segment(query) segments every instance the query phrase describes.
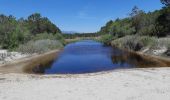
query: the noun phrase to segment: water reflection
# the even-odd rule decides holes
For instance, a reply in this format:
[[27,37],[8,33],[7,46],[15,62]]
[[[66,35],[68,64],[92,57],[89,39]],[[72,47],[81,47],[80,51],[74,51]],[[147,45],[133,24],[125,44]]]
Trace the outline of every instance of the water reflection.
[[139,67],[154,66],[158,64],[156,62],[152,60],[148,60],[147,58],[141,56],[134,53],[131,53],[123,51],[117,48],[113,48],[108,46],[102,46],[104,45],[98,42],[89,40],[84,40],[86,41],[75,42],[77,43],[72,43],[68,45],[64,48],[64,51],[60,54],[58,58],[53,61],[48,63],[49,64],[42,65],[38,65],[33,68],[32,71],[36,73],[55,74],[72,74],[91,73],[93,72],[106,71],[121,68],[130,68]]
[[118,63],[122,64],[127,63],[132,66],[129,67],[134,68],[134,67],[137,68],[141,68],[152,67],[156,67],[163,66],[165,65],[153,58],[149,58],[151,57],[144,56],[134,53],[130,52],[132,53],[128,52],[125,52],[125,50],[123,55],[117,55],[119,56],[112,55],[112,56],[111,58],[113,63]]

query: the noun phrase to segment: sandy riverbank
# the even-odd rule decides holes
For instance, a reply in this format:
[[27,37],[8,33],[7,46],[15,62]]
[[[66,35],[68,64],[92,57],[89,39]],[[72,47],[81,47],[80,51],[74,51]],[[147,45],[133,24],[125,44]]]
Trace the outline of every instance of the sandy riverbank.
[[35,55],[36,54],[25,54],[17,52],[10,52],[7,50],[1,50],[0,48],[0,65],[10,63],[16,60],[28,57]]
[[54,75],[50,76],[28,75],[18,74],[0,74],[0,100],[169,100],[170,98],[170,68],[150,68],[148,69],[143,69],[123,70],[119,70],[111,72],[86,75],[72,75],[58,76]]
[[28,71],[29,73],[32,67],[37,65],[46,63],[53,60],[53,59],[57,57],[57,54],[62,50],[58,49],[57,50],[53,50],[49,52],[43,54],[35,55],[30,56],[21,58],[20,59],[16,59],[12,61],[5,64],[1,64],[0,67],[0,73],[24,73]]
[[[41,55],[37,55],[30,57],[23,58],[2,66],[0,66],[0,100],[170,100],[170,68],[164,68],[166,67],[158,68],[145,68],[147,69],[142,68],[138,69],[136,68],[134,69],[116,70],[108,72],[103,72],[90,74],[78,75],[41,75],[25,74],[22,70],[30,70],[31,68],[25,66],[32,66],[37,64],[41,62],[45,63],[54,58],[61,50],[54,50]],[[149,59],[155,58],[157,57],[151,55]],[[168,59],[161,58],[156,58],[166,61]],[[147,57],[149,55],[142,55]]]

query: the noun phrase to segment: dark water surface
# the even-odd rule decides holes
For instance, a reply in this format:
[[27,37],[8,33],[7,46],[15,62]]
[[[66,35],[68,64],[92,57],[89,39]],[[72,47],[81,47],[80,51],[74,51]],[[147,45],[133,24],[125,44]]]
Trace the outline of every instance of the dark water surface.
[[33,70],[35,73],[54,74],[79,74],[96,72],[112,70],[122,68],[133,68],[139,66],[153,66],[157,64],[152,61],[150,61],[146,60],[138,55],[128,53],[117,48],[114,48],[109,46],[105,46],[101,43],[95,41],[89,40],[83,40],[85,41],[81,41],[69,44],[64,48],[64,50],[55,60],[44,66],[40,65],[36,66]]

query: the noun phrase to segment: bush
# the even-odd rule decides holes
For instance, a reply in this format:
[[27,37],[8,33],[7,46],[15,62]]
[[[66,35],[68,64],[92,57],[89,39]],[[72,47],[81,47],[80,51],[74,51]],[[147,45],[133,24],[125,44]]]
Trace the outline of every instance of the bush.
[[63,36],[62,37],[61,33],[54,33],[56,34],[50,33],[41,33],[36,35],[33,37],[33,39],[34,41],[39,40],[49,39],[52,40],[59,40],[62,44],[66,44],[65,43]]
[[0,45],[1,45],[3,49],[10,49],[10,50],[15,48],[19,46],[18,45],[23,43],[29,39],[30,35],[29,35],[30,33],[27,27],[26,27],[20,23],[14,18],[16,17],[10,16],[0,15],[0,42],[1,40]]
[[125,39],[123,43],[124,47],[127,49],[137,51],[141,50],[143,47],[144,46],[142,42],[138,40],[140,39],[137,38],[137,36],[130,36],[126,38]]
[[143,44],[145,46],[150,47],[157,44],[158,40],[157,42],[158,38],[154,37],[144,36],[140,36],[142,37],[138,37]]
[[170,53],[170,38],[161,38],[153,37],[145,36],[141,36],[135,35],[137,36],[126,36],[122,38],[117,39],[112,41],[111,44],[120,48],[125,49],[136,51],[143,50],[144,50],[144,49],[148,51],[145,51],[151,54],[154,54],[154,51],[157,50],[161,50],[163,53],[167,48],[167,55],[169,55]]
[[104,35],[103,35],[100,40],[102,43],[106,44],[110,44],[110,43],[114,38],[112,35],[108,34]]
[[143,35],[148,36],[156,36],[155,32],[156,33],[155,25],[148,25],[150,26],[145,26],[140,29],[137,33],[138,34],[142,36],[145,36]]
[[164,46],[168,48],[170,48],[170,38],[160,38],[158,41],[160,46]]
[[[0,44],[3,49],[15,50],[21,44],[27,43],[29,41],[33,39],[38,40],[49,39],[54,40],[58,40],[63,43],[64,43],[64,40],[61,33],[60,29],[47,18],[46,17],[42,17],[40,14],[36,13],[29,16],[29,17],[25,19],[21,18],[17,20],[14,16],[6,16],[2,14],[0,14]],[[45,32],[47,33],[44,33]]]
[[63,47],[62,43],[56,40],[52,40],[46,39],[48,40],[43,40],[29,41],[28,43],[18,46],[20,47],[16,50],[19,52],[32,54],[33,53],[43,53],[48,51],[51,50],[59,48],[62,48]]
[[157,44],[157,38],[155,37],[141,36],[135,35],[137,36],[126,36],[122,38],[117,39],[113,41],[112,40],[112,45],[119,46],[117,47],[122,48],[130,50],[138,51],[144,48],[145,47],[151,47]]

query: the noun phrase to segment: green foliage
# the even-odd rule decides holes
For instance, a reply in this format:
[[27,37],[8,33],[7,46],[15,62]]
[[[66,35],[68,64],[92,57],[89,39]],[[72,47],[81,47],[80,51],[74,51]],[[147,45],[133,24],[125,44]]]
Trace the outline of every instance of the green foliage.
[[145,48],[149,48],[153,47],[157,44],[159,43],[157,38],[156,37],[152,37],[144,36],[132,35],[134,36],[126,36],[112,41],[112,45],[119,46],[117,47],[122,48],[130,50],[138,51],[144,48],[145,46]]
[[0,44],[2,49],[9,49],[11,50],[17,48],[19,45],[24,44],[33,39],[33,40],[46,39],[58,40],[64,43],[64,40],[62,35],[61,32],[58,27],[57,27],[52,23],[50,22],[48,18],[44,17],[41,17],[41,15],[37,13],[33,14],[26,19],[21,18],[18,20],[16,20],[16,18],[12,16],[10,16],[0,15]]
[[143,16],[140,21],[139,26],[140,26],[138,30],[137,29],[137,34],[142,35],[156,36],[158,34],[158,30],[156,29],[157,25],[156,27],[157,23],[157,18],[159,17],[160,13],[159,11],[155,11],[155,12],[150,13],[152,12],[150,12],[146,14],[143,14]]
[[113,22],[111,19],[109,22],[107,22],[105,26],[100,29],[102,30],[98,33],[105,34],[106,34],[110,32],[110,29]]
[[31,15],[28,17],[28,20],[26,20],[26,23],[31,31],[32,34],[37,34],[46,32],[49,33],[61,33],[60,29],[55,25],[47,18],[46,17],[42,17],[39,13],[35,13]]
[[105,44],[109,43],[113,40],[113,36],[110,34],[105,34],[107,35],[102,35],[100,41]]
[[114,36],[121,37],[126,36],[124,35],[129,35],[134,34],[135,30],[135,29],[136,28],[132,27],[132,23],[130,19],[128,18],[124,18],[126,19],[118,20],[117,20],[113,23],[112,24],[110,28],[111,28],[110,31],[110,33],[114,35]]
[[130,16],[132,19],[132,24],[135,28],[136,32],[141,28],[140,24],[142,21],[141,20],[145,14],[145,12],[141,10],[136,6],[132,9],[132,11],[130,15]]
[[170,0],[161,0],[161,2],[167,6],[170,6]]
[[8,49],[12,49],[17,47],[20,43],[24,43],[29,37],[29,30],[25,27],[23,26],[18,22],[16,20],[13,16],[10,16],[0,15],[0,42],[1,40],[0,44],[2,47],[3,48]]
[[157,22],[157,30],[160,30],[158,32],[158,36],[166,36],[168,32],[169,34],[170,30],[170,7],[166,7],[164,8],[160,11],[161,15],[158,17]]
[[158,37],[162,36],[166,36],[170,31],[170,7],[165,7],[160,10],[155,10],[157,11],[151,12],[145,13],[145,12],[139,9],[135,6],[132,10],[132,14],[131,12],[130,17],[122,19],[117,19],[114,21],[110,21],[103,27],[101,29],[99,33],[104,34],[112,34],[114,36],[119,37],[123,37],[123,36],[135,34],[143,36],[143,35],[154,36],[158,36]]
[[81,38],[86,37],[84,38],[89,37],[93,37],[91,38],[96,37],[97,37],[101,35],[100,33],[77,33],[73,34],[63,34],[63,37],[67,39]]
[[112,45],[114,45],[120,48],[124,48],[125,49],[137,51],[141,50],[144,46],[142,42],[139,40],[137,36],[125,36],[125,37],[117,39],[113,41],[112,40]]
[[149,47],[154,45],[158,43],[157,39],[158,40],[156,37],[155,37],[141,36],[143,37],[138,37],[139,39],[139,41],[141,41],[145,47]]

